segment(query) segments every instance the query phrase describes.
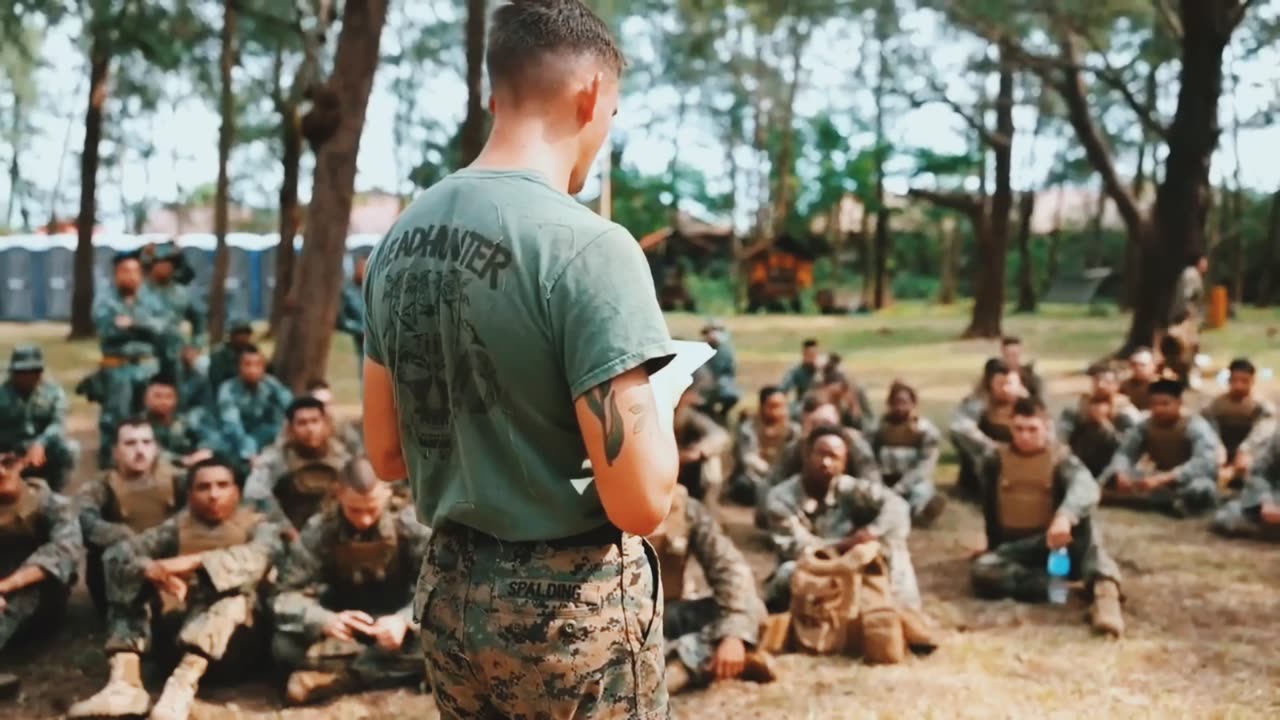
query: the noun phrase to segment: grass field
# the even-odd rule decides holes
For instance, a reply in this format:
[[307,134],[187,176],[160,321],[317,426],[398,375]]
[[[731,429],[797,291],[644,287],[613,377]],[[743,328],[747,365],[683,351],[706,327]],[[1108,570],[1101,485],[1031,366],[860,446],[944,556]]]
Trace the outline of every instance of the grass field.
[[[1115,642],[1093,636],[1083,620],[1084,604],[1061,608],[978,602],[970,596],[967,578],[968,556],[983,543],[980,517],[973,507],[954,502],[935,528],[914,532],[910,543],[926,606],[943,627],[942,646],[934,655],[893,667],[871,668],[852,661],[788,656],[780,658],[784,679],[771,687],[732,683],[679,697],[674,709],[681,718],[1276,718],[1280,710],[1280,548],[1257,543],[1224,541],[1208,534],[1204,520],[1175,521],[1119,510],[1102,510],[1104,537],[1125,573],[1127,636]],[[878,404],[890,380],[901,377],[919,386],[925,412],[940,424],[972,385],[982,362],[996,350],[993,343],[955,339],[965,320],[958,310],[905,305],[874,317],[744,317],[727,319],[737,347],[741,381],[748,391],[777,380],[796,358],[801,340],[812,335],[841,355]],[[0,704],[0,718],[56,717],[70,702],[94,691],[105,677],[101,629],[82,590],[74,596],[67,625],[29,648],[8,653],[0,667],[25,677],[25,696],[15,705]],[[1055,410],[1086,385],[1083,368],[1117,346],[1125,325],[1122,318],[1084,318],[1065,308],[1049,308],[1040,315],[1009,318],[1005,330],[1023,336],[1048,384]],[[430,699],[406,692],[371,693],[318,708],[280,712],[274,686],[264,683],[207,690],[196,714],[199,718],[347,718],[436,717]],[[1261,367],[1280,368],[1279,318],[1272,312],[1248,311],[1227,329],[1205,335],[1204,347],[1219,366],[1238,354],[1248,354]],[[53,373],[69,388],[91,367],[97,355],[92,345],[62,343],[63,326],[0,326],[0,356],[24,339],[44,344]],[[762,580],[772,568],[765,544],[743,509],[727,507],[724,520]],[[343,337],[333,352],[331,372],[343,413],[355,413],[357,389],[351,347]],[[72,428],[88,452],[95,446],[93,409],[75,399]],[[695,337],[701,318],[677,315],[669,318],[674,335]],[[943,466],[942,484],[951,483],[955,468]]]

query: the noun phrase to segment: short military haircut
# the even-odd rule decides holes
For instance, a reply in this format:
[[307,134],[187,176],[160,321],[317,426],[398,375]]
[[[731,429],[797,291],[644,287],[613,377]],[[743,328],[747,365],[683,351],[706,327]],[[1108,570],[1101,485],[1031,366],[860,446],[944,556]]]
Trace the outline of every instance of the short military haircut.
[[812,338],[808,338],[803,341],[802,346],[805,349],[815,348],[819,346],[819,340]]
[[241,356],[255,354],[262,355],[261,349],[255,344],[250,343],[244,346],[241,350]]
[[905,382],[901,380],[894,380],[890,386],[887,395],[887,400],[891,402],[895,395],[901,393],[905,393],[913,403],[918,403],[918,396],[916,390]]
[[1256,372],[1256,368],[1252,362],[1246,358],[1237,358],[1231,361],[1228,367],[1229,373],[1242,372],[1253,376]]
[[759,392],[758,399],[760,407],[763,407],[772,396],[776,394],[783,394],[781,388],[775,385],[770,385],[763,387]]
[[115,431],[114,441],[118,442],[121,435],[121,431],[126,428],[146,427],[150,430],[151,426],[149,422],[144,416],[136,415],[127,418],[118,424]]
[[177,386],[177,381],[171,374],[162,372],[151,376],[146,383],[147,387],[158,385],[176,388]]
[[297,413],[303,410],[313,409],[323,414],[326,410],[325,404],[320,400],[314,397],[307,395],[296,397],[289,405],[286,410],[286,416],[291,423],[294,420]]
[[494,10],[487,44],[486,63],[491,85],[495,88],[516,89],[540,78],[554,78],[556,73],[549,73],[542,62],[553,57],[590,57],[616,75],[620,75],[625,66],[625,58],[606,24],[579,0],[512,0]]
[[231,475],[236,485],[243,489],[246,479],[244,474],[237,465],[224,456],[215,454],[214,456],[204,459],[196,463],[189,468],[187,477],[188,487],[192,486],[201,471],[212,468],[221,468],[227,470]]
[[836,425],[824,424],[813,429],[805,439],[806,447],[811,449],[821,438],[831,436],[839,438],[847,447],[848,443],[844,429]]
[[1039,399],[1027,397],[1019,399],[1014,403],[1013,410],[1013,415],[1020,417],[1044,417],[1046,412],[1044,404]]
[[367,457],[360,456],[349,460],[344,466],[339,478],[340,485],[344,488],[362,495],[367,495],[379,487],[381,483]]
[[825,393],[819,391],[815,391],[804,396],[801,406],[802,415],[808,415],[814,412],[823,406],[832,404],[829,396]]
[[326,380],[318,378],[312,378],[305,383],[305,391],[309,393],[318,390],[327,390],[332,388]]
[[1116,369],[1108,363],[1104,362],[1099,362],[1090,366],[1087,371],[1087,375],[1092,378],[1098,378],[1109,374],[1112,375],[1117,375]]
[[983,372],[984,382],[989,384],[992,379],[999,375],[1006,375],[1013,371],[1001,358],[991,358],[985,363]]
[[1023,344],[1022,340],[1016,336],[1004,336],[1001,341],[1001,346],[1005,347]]

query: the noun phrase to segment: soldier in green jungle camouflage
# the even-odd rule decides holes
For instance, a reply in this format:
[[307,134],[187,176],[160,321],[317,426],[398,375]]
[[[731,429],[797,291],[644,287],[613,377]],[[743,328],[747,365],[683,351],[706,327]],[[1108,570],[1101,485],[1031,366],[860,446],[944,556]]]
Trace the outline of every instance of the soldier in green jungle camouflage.
[[[114,287],[96,296],[93,311],[93,318],[98,335],[102,357],[99,371],[86,385],[90,399],[100,404],[99,432],[101,438],[114,438],[116,424],[140,409],[140,393],[147,379],[154,375],[158,367],[157,359],[164,351],[166,334],[170,331],[168,312],[144,284],[142,265],[135,253],[120,253],[114,257]],[[111,448],[109,441],[99,444],[98,466],[103,469],[110,464]]]
[[291,391],[278,380],[266,372],[266,359],[256,346],[248,346],[240,354],[238,375],[222,384],[218,391],[218,411],[223,433],[232,454],[242,460],[251,460],[273,443],[284,424],[286,410],[293,398]]
[[190,473],[188,506],[172,518],[113,547],[104,557],[109,605],[107,650],[111,669],[108,683],[99,693],[70,707],[68,718],[103,718],[134,717],[146,714],[151,700],[141,680],[140,660],[158,643],[175,646],[182,656],[150,714],[151,720],[186,720],[200,681],[213,664],[228,671],[250,668],[266,625],[260,595],[281,553],[279,529],[242,503],[236,472],[222,460],[210,459],[196,465]]
[[22,477],[27,464],[26,456],[16,444],[0,442],[0,652],[4,652],[14,639],[30,632],[50,633],[61,619],[67,598],[77,579],[77,569],[83,555],[80,528],[72,502],[52,491],[42,479]]
[[14,348],[9,362],[7,379],[0,386],[0,444],[12,445],[19,444],[25,448],[26,473],[45,479],[53,490],[60,491],[73,471],[79,452],[79,444],[67,437],[66,420],[69,405],[67,395],[61,386],[46,376],[42,351],[36,346],[25,345]]
[[242,318],[233,318],[227,323],[227,339],[210,353],[207,374],[208,385],[215,407],[221,385],[239,375],[240,355],[253,346],[253,329],[249,320]]
[[285,687],[288,704],[303,704],[369,688],[420,684],[424,679],[420,642],[412,613],[413,585],[427,551],[431,531],[416,521],[413,509],[393,510],[391,488],[377,479],[366,459],[356,459],[344,466],[337,492],[337,506],[311,518],[301,532],[300,549],[289,554],[273,604],[276,629],[272,648],[276,663],[292,672]]
[[172,378],[159,373],[149,380],[144,391],[144,415],[154,431],[158,445],[172,463],[180,467],[187,468],[216,454],[227,454],[227,448],[220,431],[220,425],[215,417],[203,406],[197,406],[184,411],[180,407],[179,393]]
[[578,0],[502,3],[493,14],[487,49],[495,121],[491,137],[476,162],[433,185],[410,205],[371,254],[365,288],[364,440],[371,462],[382,480],[410,479],[420,519],[434,531],[414,599],[436,705],[444,718],[548,717],[653,718],[666,717],[661,598],[656,563],[643,541],[667,516],[679,460],[670,410],[677,398],[656,395],[648,379],[676,353],[642,251],[631,234],[575,202],[615,114],[623,57],[607,26]]
[[[206,321],[207,311],[198,293],[178,277],[178,268],[187,269],[180,249],[174,243],[162,243],[145,249],[142,254],[148,281],[147,286],[157,303],[167,314],[167,331],[162,340],[160,368],[166,374],[184,381],[187,372],[197,372],[190,360],[202,353],[207,345]],[[190,337],[183,337],[182,322],[189,323]]]
[[341,471],[352,457],[335,435],[332,421],[320,399],[309,396],[300,396],[292,401],[287,408],[284,442],[271,444],[259,456],[246,482],[245,500],[293,535],[304,527],[310,517],[330,507]]

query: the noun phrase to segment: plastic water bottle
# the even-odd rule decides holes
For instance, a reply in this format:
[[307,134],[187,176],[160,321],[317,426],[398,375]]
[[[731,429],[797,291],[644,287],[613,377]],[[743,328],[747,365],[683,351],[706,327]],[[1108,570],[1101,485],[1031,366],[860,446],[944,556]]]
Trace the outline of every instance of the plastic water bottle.
[[1071,562],[1066,547],[1049,552],[1047,563],[1047,572],[1049,576],[1049,584],[1048,589],[1049,601],[1053,604],[1061,605],[1067,603],[1068,593],[1068,579],[1071,568]]

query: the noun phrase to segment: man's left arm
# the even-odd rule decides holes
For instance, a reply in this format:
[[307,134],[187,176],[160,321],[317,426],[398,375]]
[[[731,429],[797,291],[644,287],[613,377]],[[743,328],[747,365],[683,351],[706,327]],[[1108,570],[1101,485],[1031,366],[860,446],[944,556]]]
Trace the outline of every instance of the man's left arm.
[[1098,506],[1101,495],[1100,485],[1081,461],[1074,454],[1069,454],[1057,464],[1055,469],[1056,479],[1065,488],[1064,497],[1057,510],[1057,514],[1069,516],[1072,526],[1087,516]]
[[368,260],[366,279],[362,287],[364,304],[363,325],[366,329],[364,344],[362,413],[364,445],[369,460],[377,476],[384,481],[399,481],[409,475],[403,452],[395,394],[394,379],[388,365],[387,355],[382,336],[378,331],[381,306],[376,297],[376,288],[382,283],[375,269],[379,266],[379,254],[376,248]]
[[851,429],[846,429],[844,433],[849,452],[848,462],[850,473],[858,478],[876,483],[882,483],[882,477],[878,461],[874,451],[861,432]]
[[71,501],[61,495],[49,492],[43,502],[40,511],[42,525],[48,528],[48,539],[29,556],[20,568],[5,579],[0,594],[10,593],[51,578],[65,588],[74,584],[79,563],[83,556],[82,537],[77,513]]
[[279,526],[262,519],[255,528],[251,540],[247,543],[226,548],[206,551],[201,554],[201,568],[215,590],[221,593],[236,591],[241,592],[250,592],[261,582],[278,558],[283,554]]
[[759,618],[755,617],[754,611],[759,601],[755,579],[749,566],[741,552],[702,503],[691,498],[687,506],[690,517],[690,548],[703,571],[720,611],[710,633],[718,640],[727,637],[735,637],[749,644],[757,643]]
[[911,528],[910,507],[908,502],[881,482],[846,477],[836,480],[841,484],[838,489],[842,510],[848,513],[852,519],[863,517],[874,517],[872,521],[862,528],[877,539],[898,540],[905,542]]

